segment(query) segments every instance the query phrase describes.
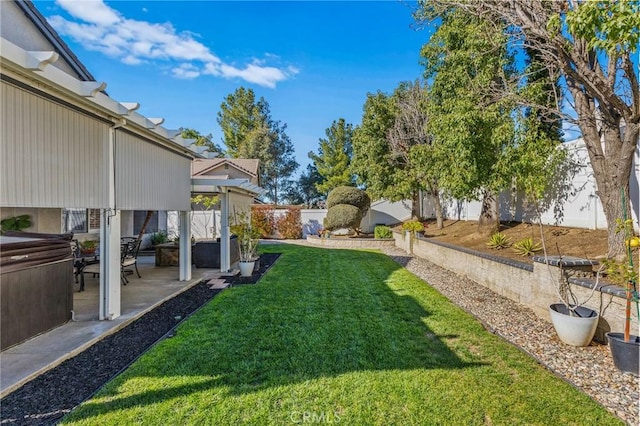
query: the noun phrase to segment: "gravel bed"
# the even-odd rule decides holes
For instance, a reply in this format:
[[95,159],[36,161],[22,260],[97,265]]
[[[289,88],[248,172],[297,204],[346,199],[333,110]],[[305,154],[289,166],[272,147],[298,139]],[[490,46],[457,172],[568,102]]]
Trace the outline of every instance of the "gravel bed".
[[[205,282],[201,282],[167,301],[117,332],[104,338],[81,353],[37,377],[0,400],[0,423],[14,425],[53,425],[76,406],[93,395],[106,383],[126,368],[161,338],[171,335],[173,329],[181,322],[218,294],[221,290],[214,290]],[[230,284],[247,284],[257,282],[276,260],[280,254],[263,254],[261,258],[261,267],[250,279],[237,277],[227,279]]]
[[397,248],[385,248],[383,252],[424,280],[431,286],[481,321],[488,330],[500,336],[532,356],[541,364],[591,397],[629,425],[640,425],[639,405],[640,397],[640,379],[629,374],[622,374],[614,367],[608,347],[594,342],[589,347],[573,347],[559,341],[553,328],[552,324],[538,317],[529,309],[518,303],[499,295],[467,278],[444,269],[424,259],[412,256]]

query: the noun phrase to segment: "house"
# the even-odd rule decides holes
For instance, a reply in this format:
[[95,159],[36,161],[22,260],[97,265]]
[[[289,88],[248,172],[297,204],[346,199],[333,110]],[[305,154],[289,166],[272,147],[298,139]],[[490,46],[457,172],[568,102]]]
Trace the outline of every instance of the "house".
[[[133,235],[134,211],[179,211],[181,235],[190,235],[191,161],[202,156],[188,148],[192,141],[181,139],[178,131],[163,128],[163,118],[147,118],[136,111],[140,105],[134,102],[119,102],[106,94],[106,83],[97,81],[62,40],[30,1],[1,1],[0,9],[0,217],[5,218],[25,214],[32,216],[31,231],[57,233],[67,230],[98,231],[100,236],[100,319],[112,319],[120,316],[120,235]],[[183,238],[179,272],[179,280],[189,280],[191,276],[189,238]]]

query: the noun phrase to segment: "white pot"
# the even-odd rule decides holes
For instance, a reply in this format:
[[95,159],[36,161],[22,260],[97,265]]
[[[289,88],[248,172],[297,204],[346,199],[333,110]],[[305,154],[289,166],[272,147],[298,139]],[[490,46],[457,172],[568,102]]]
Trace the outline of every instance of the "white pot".
[[246,262],[244,261],[240,261],[239,264],[240,271],[240,275],[243,277],[251,277],[253,273],[253,272],[255,261],[250,261]]
[[550,305],[549,310],[552,322],[560,340],[565,343],[574,346],[588,346],[594,335],[598,324],[599,316],[597,312],[591,309],[584,307],[577,307],[576,312],[581,316],[575,316],[569,315],[569,310],[562,302]]

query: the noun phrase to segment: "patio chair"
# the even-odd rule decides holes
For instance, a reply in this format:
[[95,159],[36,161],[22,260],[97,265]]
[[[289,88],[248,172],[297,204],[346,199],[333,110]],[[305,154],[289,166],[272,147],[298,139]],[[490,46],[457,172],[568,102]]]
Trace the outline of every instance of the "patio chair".
[[[70,244],[72,252],[73,260],[73,266],[74,282],[77,283],[79,282],[78,277],[80,273],[83,266],[82,260],[80,256],[80,250],[79,243],[77,239],[73,239]],[[80,292],[84,289],[81,287]]]
[[126,276],[127,272],[133,273],[132,269],[125,269],[133,266],[138,277],[141,278],[141,276],[137,267],[137,259],[140,246],[141,240],[136,239],[134,240],[127,241],[122,244],[121,257],[121,278],[125,286],[129,282]]
[[74,238],[71,242],[71,248],[73,256],[73,270],[75,283],[78,283],[78,276],[80,276],[80,292],[84,291],[85,287],[84,278],[84,273],[91,273],[95,278],[99,273],[99,261],[97,255],[84,256],[81,250],[79,241]]
[[[133,266],[139,278],[142,278],[137,267],[137,257],[141,241],[131,239],[127,241],[123,240],[121,246],[121,281],[124,286],[130,282],[126,277],[127,272],[132,273],[134,272],[129,269],[124,269]],[[100,262],[86,265],[80,270],[81,282],[81,291],[84,291],[84,273],[92,273],[94,277],[100,274]]]

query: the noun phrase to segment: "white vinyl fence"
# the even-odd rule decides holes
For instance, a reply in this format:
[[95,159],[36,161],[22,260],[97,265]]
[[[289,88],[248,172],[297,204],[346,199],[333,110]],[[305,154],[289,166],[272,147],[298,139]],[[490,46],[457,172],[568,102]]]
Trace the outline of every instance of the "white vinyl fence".
[[[590,165],[586,148],[582,139],[565,143],[561,146],[568,150],[576,165],[572,172],[574,178],[564,187],[556,188],[556,194],[549,194],[550,201],[541,216],[543,223],[547,224],[592,229],[607,229],[607,223],[600,200],[596,194],[596,188],[595,179]],[[504,191],[499,195],[501,220],[508,221],[529,222],[535,218],[535,213],[532,209],[527,207],[523,194],[513,194],[508,191]],[[478,220],[481,210],[481,201],[463,201],[450,199],[443,202],[443,207],[446,218],[461,220]],[[638,219],[640,211],[640,194],[639,190],[640,170],[640,148],[636,151],[630,181],[630,203],[636,228],[638,228]],[[423,203],[423,216],[429,218],[435,218],[435,211],[433,201],[426,196]]]
[[[594,176],[590,166],[586,148],[582,139],[562,144],[562,148],[568,150],[576,165],[572,170],[573,178],[566,186],[556,188],[555,194],[549,194],[549,204],[542,214],[542,221],[546,224],[592,229],[607,229],[607,224],[601,202],[597,196]],[[392,202],[380,200],[372,203],[370,210],[361,222],[361,227],[364,232],[372,232],[376,224],[393,225],[411,219],[411,201]],[[501,220],[508,221],[528,222],[534,219],[536,213],[527,206],[523,195],[504,191],[499,195]],[[219,237],[220,211],[192,211],[192,234],[197,239],[210,239]],[[458,220],[478,220],[481,212],[481,201],[443,200],[443,207],[446,218]],[[635,153],[630,183],[630,202],[635,225],[637,230],[640,213],[640,147]],[[327,213],[327,209],[301,209],[301,216],[303,239],[308,235],[316,235],[323,227],[323,221]],[[422,213],[425,218],[435,218],[434,202],[426,195],[423,200]],[[168,212],[168,228],[170,234],[179,229],[177,212]],[[275,215],[285,214],[286,210],[277,209]]]
[[[361,228],[363,232],[372,233],[376,225],[394,225],[411,218],[411,201],[392,202],[385,200],[379,200],[372,203],[369,210],[361,222]],[[323,228],[323,221],[327,213],[327,209],[304,209],[300,211],[303,231],[303,239],[310,235],[317,235],[319,231]]]
[[[221,212],[218,210],[214,211],[211,210],[207,211],[191,211],[191,229],[192,235],[196,240],[207,239],[214,239],[220,237]],[[176,235],[179,229],[179,217],[178,212],[167,212],[167,229],[170,237]]]

